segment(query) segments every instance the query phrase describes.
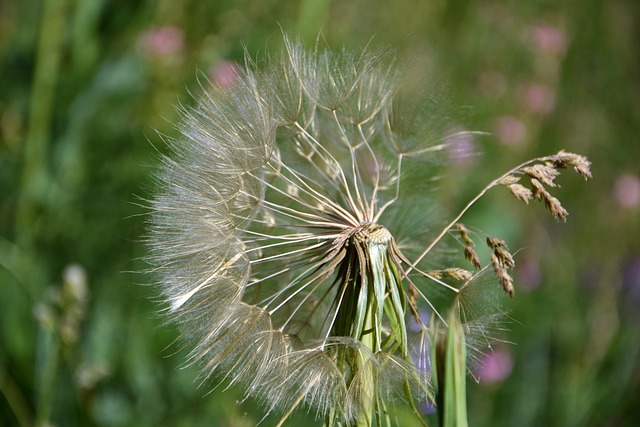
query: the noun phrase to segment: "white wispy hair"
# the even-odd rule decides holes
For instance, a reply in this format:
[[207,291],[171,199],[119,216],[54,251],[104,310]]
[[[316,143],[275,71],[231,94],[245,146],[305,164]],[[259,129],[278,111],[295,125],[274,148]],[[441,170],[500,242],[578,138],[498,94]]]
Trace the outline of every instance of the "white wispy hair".
[[[389,51],[368,49],[358,52],[306,49],[286,38],[284,54],[266,58],[258,65],[248,60],[248,68],[233,87],[211,87],[195,108],[185,110],[180,139],[169,141],[173,153],[165,158],[158,177],[160,192],[153,201],[149,232],[151,254],[149,258],[161,288],[168,318],[178,323],[191,350],[189,359],[201,366],[204,379],[212,377],[243,385],[249,395],[265,403],[269,411],[283,412],[285,418],[300,405],[312,409],[329,425],[354,422],[389,423],[389,401],[399,396],[412,404],[419,399],[432,398],[430,364],[431,330],[423,313],[430,312],[434,320],[444,323],[443,312],[454,306],[467,321],[466,332],[477,337],[487,337],[482,319],[491,319],[495,312],[475,316],[470,289],[485,286],[488,274],[444,267],[432,248],[449,234],[467,208],[440,232],[432,228],[427,214],[433,210],[428,193],[434,179],[438,156],[446,152],[447,143],[464,133],[443,115],[425,116],[424,111],[434,111],[434,98],[411,96],[419,102],[404,107],[398,96],[399,75]],[[505,245],[494,243],[497,262],[494,267],[506,291],[511,282],[506,270],[513,267]],[[459,240],[469,258],[472,253],[468,230],[460,228]],[[395,233],[402,234],[409,211],[420,212],[407,234],[396,240]],[[496,180],[479,194],[497,185],[515,185]],[[502,177],[524,174],[518,167]]]

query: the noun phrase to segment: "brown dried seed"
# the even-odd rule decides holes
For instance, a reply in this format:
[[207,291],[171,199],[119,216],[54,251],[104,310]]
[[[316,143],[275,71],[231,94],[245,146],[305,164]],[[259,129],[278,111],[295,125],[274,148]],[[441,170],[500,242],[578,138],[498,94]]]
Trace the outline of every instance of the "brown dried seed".
[[487,242],[488,246],[492,249],[495,249],[500,247],[508,249],[508,248],[505,241],[496,237],[487,236]]
[[461,223],[457,223],[459,224],[456,224],[456,228],[465,244],[469,246],[474,246],[475,243],[473,241],[469,236],[470,230],[468,230],[465,225]]
[[548,194],[544,188],[544,187],[540,181],[532,177],[531,182],[533,190],[532,194],[535,199],[540,200],[542,199],[544,194]]
[[497,255],[494,253],[495,254],[491,254],[491,259],[493,268],[496,273],[497,275],[498,273],[498,272],[504,269],[504,267],[500,261]]
[[496,254],[500,259],[503,265],[508,268],[512,268],[515,266],[515,262],[512,256],[509,251],[508,251],[503,248],[496,248],[495,251]]
[[441,279],[443,274],[443,270],[432,270],[428,272],[428,275],[436,279]]
[[474,267],[478,270],[482,268],[482,266],[479,258],[475,250],[470,246],[466,246],[464,249],[464,253],[467,260],[469,260]]
[[544,198],[545,204],[548,210],[549,209],[556,220],[561,220],[565,223],[568,215],[568,211],[563,207],[558,199],[552,196],[547,193],[547,197]]
[[586,157],[578,154],[567,152],[562,150],[550,158],[556,167],[561,168],[571,165],[578,174],[582,175],[586,179],[592,178],[590,167],[591,163]]
[[554,197],[548,192],[544,188],[540,182],[536,179],[532,177],[531,181],[533,189],[533,198],[544,201],[546,207],[552,214],[556,220],[562,220],[565,222],[568,215],[568,211],[563,207],[558,199]]
[[469,233],[469,231],[463,223],[457,223],[456,225],[456,229],[461,232],[465,233]]
[[528,204],[530,199],[532,199],[533,195],[532,191],[525,187],[519,184],[513,184],[509,185],[509,189],[512,195],[513,195],[518,199]]
[[511,276],[505,271],[504,271],[502,275],[503,276],[498,277],[499,281],[502,286],[504,290],[512,299],[514,298],[515,290]]
[[590,168],[591,162],[589,162],[587,158],[581,155],[573,154],[570,164],[572,165],[575,171],[585,178],[585,180],[592,178],[592,176]]
[[579,164],[574,164],[574,170],[584,177],[586,179],[584,180],[590,179],[592,178],[592,174],[590,168],[590,162],[586,161],[585,163]]
[[560,174],[552,164],[535,164],[535,165],[522,168],[522,172],[538,180],[544,184],[550,187],[557,187],[557,184],[555,182],[555,178],[560,175]]
[[493,269],[499,282],[502,286],[504,291],[513,299],[515,291],[513,284],[513,280],[500,260],[495,254],[492,254],[491,257]]
[[497,183],[501,185],[509,186],[518,182],[519,180],[520,182],[520,177],[519,177],[512,175],[508,175],[502,179]]
[[446,276],[451,278],[455,280],[464,281],[470,281],[473,277],[473,273],[470,272],[461,268],[448,268],[442,271]]

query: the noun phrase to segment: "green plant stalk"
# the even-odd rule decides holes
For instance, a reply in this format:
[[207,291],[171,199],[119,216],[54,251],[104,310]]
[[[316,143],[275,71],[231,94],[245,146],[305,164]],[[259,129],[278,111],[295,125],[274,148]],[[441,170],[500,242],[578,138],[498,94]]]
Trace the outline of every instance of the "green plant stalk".
[[[357,337],[373,354],[381,350],[392,351],[399,348],[403,358],[409,357],[406,327],[404,320],[405,309],[404,302],[404,293],[399,272],[389,253],[389,247],[390,241],[378,241],[373,239],[361,247],[365,261],[359,268],[366,272],[362,276],[361,290],[367,293],[361,292],[360,300],[367,302],[358,306],[359,312],[364,307],[365,312],[363,325],[357,329],[358,333]],[[387,408],[382,399],[378,399],[376,387],[377,380],[368,354],[360,358],[360,371],[364,386],[364,394],[361,404],[361,410],[357,422],[358,426],[367,427],[373,425],[373,414],[375,414],[377,424],[381,426],[383,417],[389,423]],[[390,331],[389,336],[383,340],[382,325],[383,315],[388,319]],[[357,313],[356,318],[360,317]]]
[[19,242],[24,246],[31,246],[33,238],[33,224],[36,219],[36,206],[47,180],[46,169],[46,161],[54,106],[55,92],[58,80],[64,38],[67,25],[67,13],[69,0],[49,0],[42,3],[42,17],[37,49],[36,66],[30,100],[28,129],[23,154],[22,185],[17,218],[17,234]]
[[[62,53],[62,48],[67,26],[69,0],[49,0],[42,3],[42,17],[37,49],[36,66],[30,104],[28,130],[24,148],[21,190],[17,210],[16,233],[18,245],[36,264],[38,255],[35,251],[35,236],[38,204],[42,203],[48,179],[46,161],[55,101],[55,90],[57,86]],[[38,340],[39,354],[35,361],[35,369],[37,381],[36,388],[37,399],[35,420],[36,426],[51,425],[51,416],[55,394],[54,388],[59,356],[59,341],[55,331],[47,327],[43,327]],[[32,279],[26,286],[34,297],[38,299],[45,281]]]
[[50,326],[42,325],[38,339],[38,353],[36,363],[37,393],[36,420],[36,427],[42,427],[51,425],[51,419],[54,397],[55,397],[54,386],[56,382],[57,371],[59,359],[60,343],[55,330]]
[[19,387],[3,366],[0,366],[0,393],[6,400],[19,425],[24,427],[33,425],[33,417],[28,404]]
[[439,425],[443,427],[468,427],[466,404],[466,346],[464,332],[457,308],[454,307],[450,312],[448,322],[444,336],[440,335],[436,340],[433,359],[435,363],[434,370],[437,389],[437,399],[439,418]]
[[[363,383],[363,387],[364,393],[361,404],[360,411],[358,415],[357,422],[357,427],[368,427],[372,426],[372,417],[374,409],[375,395],[373,371],[371,365],[371,361],[368,354],[364,354],[359,357],[359,370]],[[375,314],[375,305],[373,299],[369,297],[366,312],[363,333],[360,338],[365,347],[375,353],[376,337],[379,327]]]
[[454,309],[451,316],[447,342],[447,364],[445,381],[454,387],[449,387],[445,397],[445,426],[467,427],[466,394],[466,347],[463,328],[459,316],[458,311]]
[[[393,266],[388,253],[389,241],[370,240],[370,235],[359,238],[353,238],[348,246],[347,261],[340,274],[344,294],[332,335],[337,336],[349,336],[361,342],[368,351],[360,352],[355,360],[343,360],[344,366],[352,366],[355,373],[351,378],[346,378],[347,384],[357,380],[360,384],[360,395],[356,397],[358,401],[358,411],[355,422],[358,427],[369,427],[374,425],[374,416],[380,422],[381,418],[387,417],[386,409],[377,396],[375,371],[371,357],[384,346],[401,347],[404,356],[407,352],[406,333],[404,322],[404,308],[401,302],[401,283],[397,269]],[[386,314],[393,330],[386,340],[382,342],[382,318]],[[324,423],[329,426],[336,426],[335,413]]]

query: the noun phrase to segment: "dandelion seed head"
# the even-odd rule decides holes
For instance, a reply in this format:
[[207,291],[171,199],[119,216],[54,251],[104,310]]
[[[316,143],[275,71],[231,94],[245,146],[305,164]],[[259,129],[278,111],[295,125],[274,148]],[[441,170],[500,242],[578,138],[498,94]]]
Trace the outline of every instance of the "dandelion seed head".
[[[465,296],[478,297],[473,289],[489,280],[473,247],[470,231],[460,224],[457,228],[465,256],[479,272],[443,265],[438,250],[431,250],[458,223],[456,219],[439,236],[432,226],[433,207],[428,194],[437,181],[438,164],[450,154],[450,145],[473,134],[455,123],[450,108],[434,94],[399,99],[397,70],[388,50],[365,49],[361,52],[306,49],[286,38],[284,54],[249,63],[232,86],[210,88],[195,108],[183,111],[182,138],[168,141],[173,153],[164,159],[158,179],[161,190],[153,201],[149,227],[150,261],[156,273],[169,317],[179,324],[186,343],[191,346],[189,361],[200,366],[203,380],[216,378],[244,386],[246,393],[286,417],[301,405],[338,424],[368,417],[394,399],[421,400],[432,397],[429,356],[432,330],[420,313],[427,310],[444,323],[440,302],[459,304],[468,334],[488,340],[492,314],[479,314]],[[564,219],[567,213],[543,186],[553,187],[558,168],[568,164],[586,177],[588,166],[579,156],[560,153],[548,161],[514,171],[531,179],[530,195],[514,181],[503,181],[519,199],[543,199],[554,216]],[[491,238],[494,270],[503,289],[513,296],[513,282],[507,271],[515,264],[503,240]],[[411,318],[417,328],[406,328]]]

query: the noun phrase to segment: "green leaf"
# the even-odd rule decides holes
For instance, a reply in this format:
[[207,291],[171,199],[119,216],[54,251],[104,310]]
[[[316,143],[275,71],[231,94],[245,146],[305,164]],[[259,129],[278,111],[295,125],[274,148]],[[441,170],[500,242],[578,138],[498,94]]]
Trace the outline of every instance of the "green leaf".
[[448,329],[445,340],[446,339],[444,382],[443,408],[440,408],[442,412],[444,427],[465,427],[468,425],[467,421],[466,398],[466,386],[465,382],[466,370],[466,347],[463,328],[459,317],[458,310],[455,309],[450,312]]

